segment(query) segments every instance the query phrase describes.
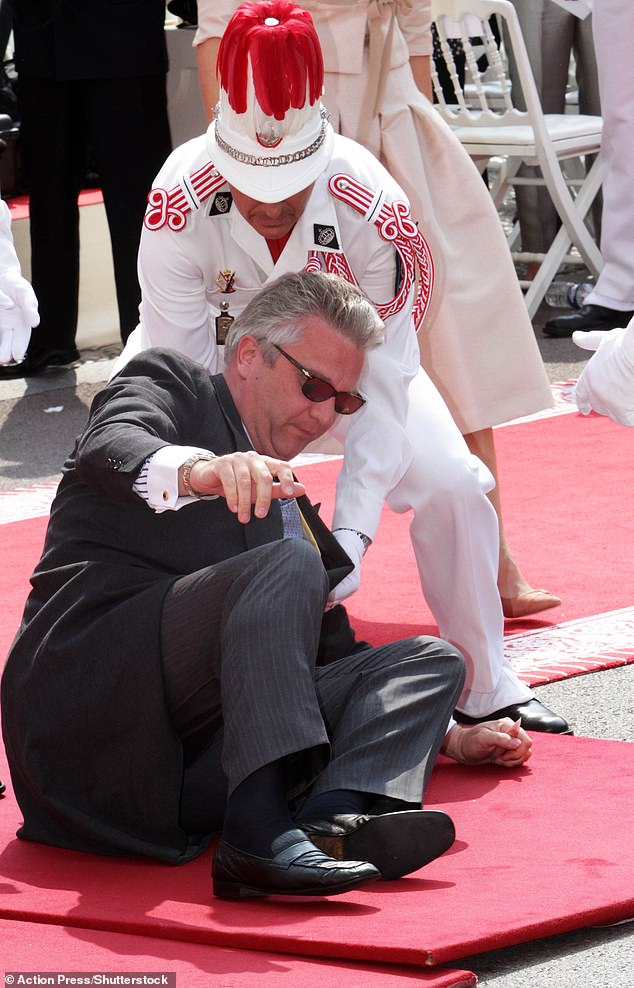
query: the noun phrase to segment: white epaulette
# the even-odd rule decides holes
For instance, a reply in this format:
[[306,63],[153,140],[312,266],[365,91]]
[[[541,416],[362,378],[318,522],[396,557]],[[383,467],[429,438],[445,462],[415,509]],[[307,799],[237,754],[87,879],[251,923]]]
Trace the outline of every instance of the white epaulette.
[[[350,206],[363,215],[365,220],[375,225],[381,238],[393,244],[399,255],[402,263],[402,279],[397,295],[387,303],[374,303],[379,315],[384,320],[402,310],[405,305],[412,285],[416,282],[416,295],[412,314],[416,330],[420,328],[431,299],[434,277],[433,259],[428,244],[411,216],[409,208],[405,202],[398,200],[389,201],[383,192],[368,188],[349,175],[338,173],[330,178],[328,185],[331,195]],[[359,285],[344,253],[310,251],[307,270],[325,269],[353,283]]]
[[148,230],[155,231],[167,224],[172,231],[180,231],[185,227],[188,213],[199,208],[203,202],[225,183],[225,179],[210,160],[194,172],[182,177],[181,181],[169,191],[159,187],[153,188],[148,195],[148,207],[144,219],[144,225]]

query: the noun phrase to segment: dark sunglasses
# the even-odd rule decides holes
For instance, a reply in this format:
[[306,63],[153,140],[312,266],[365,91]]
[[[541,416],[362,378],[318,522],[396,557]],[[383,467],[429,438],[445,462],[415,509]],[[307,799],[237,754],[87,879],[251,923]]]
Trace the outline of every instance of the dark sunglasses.
[[336,391],[330,383],[318,377],[311,374],[291,356],[277,344],[272,345],[304,376],[305,380],[302,386],[302,392],[309,401],[319,403],[326,401],[331,398],[335,398],[335,412],[344,415],[349,415],[359,410],[365,403],[365,399],[359,394],[354,392]]

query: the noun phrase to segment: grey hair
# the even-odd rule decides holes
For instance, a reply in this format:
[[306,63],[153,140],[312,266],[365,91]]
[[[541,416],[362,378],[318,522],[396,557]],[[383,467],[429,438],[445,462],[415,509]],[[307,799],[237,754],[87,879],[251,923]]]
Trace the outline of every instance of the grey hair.
[[252,336],[264,345],[263,354],[267,363],[272,364],[278,355],[274,345],[283,346],[296,342],[301,336],[305,321],[309,317],[317,317],[360,349],[369,350],[379,346],[384,341],[384,325],[372,304],[360,290],[337,275],[318,272],[286,273],[258,293],[231,325],[224,348],[224,357],[226,366],[234,359],[239,340],[246,336]]

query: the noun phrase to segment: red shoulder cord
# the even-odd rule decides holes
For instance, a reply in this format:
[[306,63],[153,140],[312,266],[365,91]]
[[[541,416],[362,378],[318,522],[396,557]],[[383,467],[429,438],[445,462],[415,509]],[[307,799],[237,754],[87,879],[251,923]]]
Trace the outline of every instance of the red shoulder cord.
[[[330,193],[337,199],[350,205],[368,221],[374,223],[382,239],[393,244],[402,261],[403,277],[397,295],[388,303],[373,303],[381,318],[385,320],[403,309],[412,286],[415,282],[417,287],[413,311],[414,327],[419,330],[429,305],[433,288],[434,275],[433,260],[428,244],[412,218],[407,204],[399,200],[387,201],[381,192],[376,192],[366,187],[348,175],[340,173],[331,177],[328,184]],[[306,269],[311,270],[325,269],[342,277],[358,286],[358,282],[344,253],[311,251]]]

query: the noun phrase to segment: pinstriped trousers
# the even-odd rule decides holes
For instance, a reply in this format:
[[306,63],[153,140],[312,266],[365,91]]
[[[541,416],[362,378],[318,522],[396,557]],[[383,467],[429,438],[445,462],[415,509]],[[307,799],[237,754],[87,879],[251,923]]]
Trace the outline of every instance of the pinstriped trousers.
[[464,678],[464,661],[455,648],[440,639],[420,637],[362,651],[321,668],[314,665],[328,585],[320,557],[306,541],[291,539],[272,542],[177,580],[165,599],[161,628],[163,669],[168,708],[185,750],[181,821],[185,831],[197,833],[220,829],[227,797],[241,781],[262,766],[283,758],[287,772],[289,799],[300,793],[351,789],[420,802]]

